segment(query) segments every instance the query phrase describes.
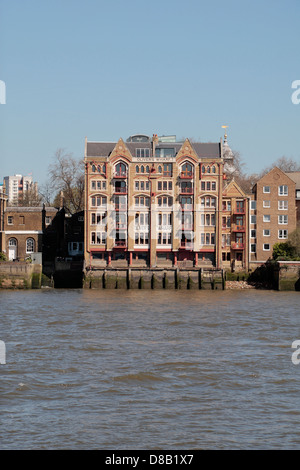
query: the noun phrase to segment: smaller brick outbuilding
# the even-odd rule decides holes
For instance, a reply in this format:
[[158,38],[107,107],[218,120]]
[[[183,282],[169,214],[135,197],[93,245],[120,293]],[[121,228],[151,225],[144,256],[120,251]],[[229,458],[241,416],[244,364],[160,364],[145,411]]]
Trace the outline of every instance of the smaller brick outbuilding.
[[3,218],[3,237],[4,239],[2,244],[3,250],[9,260],[13,260],[18,259],[22,260],[33,255],[33,253],[42,253],[43,231],[50,225],[57,212],[57,208],[44,206],[42,207],[6,207]]

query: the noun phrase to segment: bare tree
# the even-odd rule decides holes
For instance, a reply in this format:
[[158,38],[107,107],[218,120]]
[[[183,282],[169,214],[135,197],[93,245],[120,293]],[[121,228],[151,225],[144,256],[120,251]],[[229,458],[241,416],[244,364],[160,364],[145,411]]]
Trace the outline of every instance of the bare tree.
[[51,182],[48,181],[40,187],[39,192],[41,196],[43,204],[44,202],[46,206],[51,206],[52,203],[54,198],[53,186],[52,186]]
[[49,171],[50,179],[54,191],[59,194],[62,190],[64,197],[64,206],[67,212],[71,214],[83,210],[84,206],[84,165],[83,160],[76,160],[71,153],[66,153],[65,150],[60,148],[56,152],[54,156],[54,163],[49,166]]
[[273,164],[263,169],[259,176],[260,177],[261,177],[268,173],[273,168],[276,166],[284,172],[287,172],[300,171],[300,163],[290,158],[283,156],[279,158],[273,163]]

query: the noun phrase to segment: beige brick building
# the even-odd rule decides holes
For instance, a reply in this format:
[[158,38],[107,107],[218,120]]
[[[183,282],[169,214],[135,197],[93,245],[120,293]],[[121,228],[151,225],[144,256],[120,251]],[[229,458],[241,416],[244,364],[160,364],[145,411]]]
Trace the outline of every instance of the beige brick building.
[[296,192],[296,183],[288,175],[275,166],[271,171],[262,177],[253,188],[252,200],[250,204],[250,261],[255,262],[263,262],[272,257],[273,247],[275,243],[287,241],[289,235],[296,227],[296,200],[295,196]]
[[225,181],[222,197],[222,266],[234,270],[242,268],[248,271],[249,265],[249,204],[250,198],[233,179],[228,185]]
[[[126,142],[121,139],[117,142],[85,142],[85,267],[122,266],[214,266],[218,268],[231,265],[232,260],[237,260],[241,265],[246,266],[247,243],[246,239],[248,232],[246,225],[247,198],[234,184],[227,188],[226,196],[227,201],[232,200],[232,208],[225,215],[231,217],[229,232],[229,246],[222,245],[223,193],[225,178],[223,170],[224,165],[223,144],[222,139],[216,143],[191,143],[187,138],[183,143],[173,139],[136,135],[130,137]],[[231,228],[238,227],[231,237]]]

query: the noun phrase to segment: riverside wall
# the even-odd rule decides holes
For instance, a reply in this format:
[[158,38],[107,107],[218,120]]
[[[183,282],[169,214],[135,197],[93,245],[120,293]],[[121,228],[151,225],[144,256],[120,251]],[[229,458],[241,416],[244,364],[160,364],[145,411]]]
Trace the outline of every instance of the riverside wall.
[[200,269],[194,268],[190,269],[162,268],[151,268],[103,268],[101,269],[86,270],[83,282],[83,287],[89,289],[187,289],[224,289],[224,274],[222,270],[210,269]]
[[24,262],[0,262],[0,289],[37,289],[41,288],[43,280],[42,277],[42,264],[32,264]]
[[281,261],[277,262],[266,263],[250,273],[231,273],[212,268],[151,268],[110,268],[82,269],[77,266],[69,267],[65,264],[48,271],[40,264],[33,264],[22,262],[0,262],[0,289],[38,289],[44,287],[53,287],[99,289],[188,289],[192,290],[203,289],[215,290],[255,288],[270,289],[281,291],[300,291],[300,262]]

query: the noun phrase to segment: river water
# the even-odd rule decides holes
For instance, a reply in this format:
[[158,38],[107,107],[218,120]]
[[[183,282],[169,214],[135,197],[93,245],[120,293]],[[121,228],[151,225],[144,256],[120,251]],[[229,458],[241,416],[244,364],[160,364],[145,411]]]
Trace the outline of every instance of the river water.
[[292,362],[292,342],[300,338],[300,296],[298,292],[246,291],[211,291],[73,290],[46,289],[38,291],[0,291],[0,339],[6,343],[6,364],[0,365],[0,449],[162,449],[300,449],[300,366]]

